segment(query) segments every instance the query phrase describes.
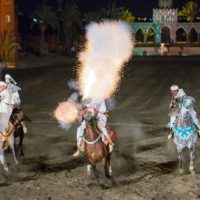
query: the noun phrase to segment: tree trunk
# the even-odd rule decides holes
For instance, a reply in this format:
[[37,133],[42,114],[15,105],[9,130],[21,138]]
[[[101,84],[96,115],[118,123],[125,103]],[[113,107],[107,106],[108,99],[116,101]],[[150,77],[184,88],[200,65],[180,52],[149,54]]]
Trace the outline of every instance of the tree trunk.
[[40,54],[41,56],[45,55],[45,51],[46,53],[45,48],[45,33],[46,27],[47,26],[43,25],[41,27],[41,31],[40,46]]

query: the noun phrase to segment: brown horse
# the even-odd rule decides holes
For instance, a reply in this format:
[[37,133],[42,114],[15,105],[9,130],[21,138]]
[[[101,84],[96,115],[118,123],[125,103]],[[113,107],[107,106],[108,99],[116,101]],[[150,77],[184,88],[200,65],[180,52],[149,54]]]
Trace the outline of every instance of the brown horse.
[[31,119],[19,109],[17,108],[15,108],[12,113],[11,117],[10,118],[10,122],[13,124],[15,124],[14,129],[14,138],[20,137],[19,138],[19,143],[18,145],[20,153],[20,158],[23,158],[24,157],[23,146],[23,141],[25,133],[24,132],[22,125],[22,123],[28,122],[31,123]]
[[[107,178],[111,178],[112,175],[110,162],[111,158],[111,154],[109,151],[109,146],[105,144],[102,140],[102,134],[98,128],[96,124],[97,124],[97,119],[94,117],[89,116],[85,117],[86,128],[84,133],[84,137],[83,139],[85,143],[85,152],[90,164],[91,164],[93,170],[95,175],[99,182],[99,177],[98,172],[96,166],[97,163],[100,162],[104,165],[105,175]],[[109,134],[111,134],[115,135],[115,133],[113,129],[109,126],[107,128]]]

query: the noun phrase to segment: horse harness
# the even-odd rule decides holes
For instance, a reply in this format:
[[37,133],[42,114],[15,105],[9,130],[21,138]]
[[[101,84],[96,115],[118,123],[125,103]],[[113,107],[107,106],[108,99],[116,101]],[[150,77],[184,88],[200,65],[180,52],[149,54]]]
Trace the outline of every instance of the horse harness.
[[88,144],[93,144],[97,143],[102,136],[102,132],[94,141],[89,141],[83,136],[84,143],[85,142]]

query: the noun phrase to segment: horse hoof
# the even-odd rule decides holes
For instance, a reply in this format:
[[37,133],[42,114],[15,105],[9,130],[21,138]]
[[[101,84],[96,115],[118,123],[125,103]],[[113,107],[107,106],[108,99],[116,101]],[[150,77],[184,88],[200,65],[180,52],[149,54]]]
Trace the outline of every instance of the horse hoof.
[[109,166],[109,175],[112,176],[112,168],[113,167]]
[[87,175],[91,175],[92,170],[92,166],[91,165],[87,165]]
[[179,172],[179,174],[183,174],[183,169],[180,169]]
[[192,175],[195,175],[195,171],[190,171],[191,176]]
[[189,168],[190,173],[191,175],[195,175],[194,166],[192,164]]
[[17,161],[15,161],[15,165],[19,165],[19,162]]
[[194,166],[192,164],[189,168],[190,173],[191,172],[194,171]]
[[9,174],[9,168],[8,167],[4,167],[4,172],[5,170],[6,174]]
[[87,171],[87,175],[90,176],[91,175],[91,171]]

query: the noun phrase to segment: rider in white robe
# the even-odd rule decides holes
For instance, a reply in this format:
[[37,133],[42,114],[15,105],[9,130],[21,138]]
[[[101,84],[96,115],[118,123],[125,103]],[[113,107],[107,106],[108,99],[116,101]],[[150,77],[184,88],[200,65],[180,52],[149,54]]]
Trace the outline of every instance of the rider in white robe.
[[9,121],[13,108],[12,99],[11,95],[9,91],[6,87],[7,87],[6,83],[2,81],[0,81],[0,132],[3,133],[5,132],[8,127]]
[[[110,151],[112,151],[113,142],[112,141],[108,133],[106,128],[107,118],[105,114],[107,110],[106,107],[105,101],[103,100],[98,100],[100,101],[94,100],[90,100],[90,102],[86,103],[85,106],[86,107],[95,109],[98,112],[97,115],[98,120],[97,125],[100,130],[106,138],[108,142],[110,147]],[[79,127],[78,126],[77,133],[77,145],[78,149],[73,155],[73,156],[77,156],[80,155],[80,151],[83,141],[82,136],[83,138],[84,131],[86,127],[86,124],[84,119]]]
[[17,107],[19,107],[21,103],[20,97],[19,95],[19,91],[21,91],[21,88],[16,85],[18,83],[8,74],[6,74],[5,77],[5,81],[7,84],[7,88],[10,92],[12,97],[12,103]]
[[[171,129],[175,124],[178,117],[180,113],[180,109],[184,108],[187,106],[185,102],[189,105],[190,102],[190,106],[188,111],[194,124],[199,131],[200,129],[200,125],[199,121],[197,117],[196,110],[195,112],[194,105],[195,101],[193,97],[187,96],[183,90],[184,89],[178,89],[180,88],[176,85],[172,85],[170,88],[172,95],[172,99],[169,107],[170,113],[169,111],[170,120],[169,124],[167,126]],[[172,132],[169,132],[168,138],[171,138],[172,134]]]
[[[5,77],[5,81],[7,84],[7,88],[8,90],[11,94],[11,99],[12,103],[14,106],[14,108],[16,108],[20,110],[19,115],[19,116],[23,115],[23,114],[20,108],[21,102],[20,96],[19,95],[19,91],[21,91],[21,88],[17,86],[17,82],[10,76],[12,75],[6,74]],[[26,135],[27,131],[27,128],[25,122],[23,121],[24,122],[20,122],[22,126],[23,130]]]
[[200,122],[198,118],[197,119],[197,114],[194,107],[195,101],[196,100],[192,97],[188,96],[183,99],[182,108],[183,110],[184,108],[185,112],[188,112],[191,118],[193,123],[198,130],[200,130]]
[[182,90],[184,89],[178,89],[180,88],[176,85],[172,85],[170,88],[172,96],[172,97],[169,107],[169,111],[170,121],[168,125],[167,125],[170,129],[173,126],[180,111],[180,109],[182,105],[182,101],[183,99],[186,95],[184,91]]

